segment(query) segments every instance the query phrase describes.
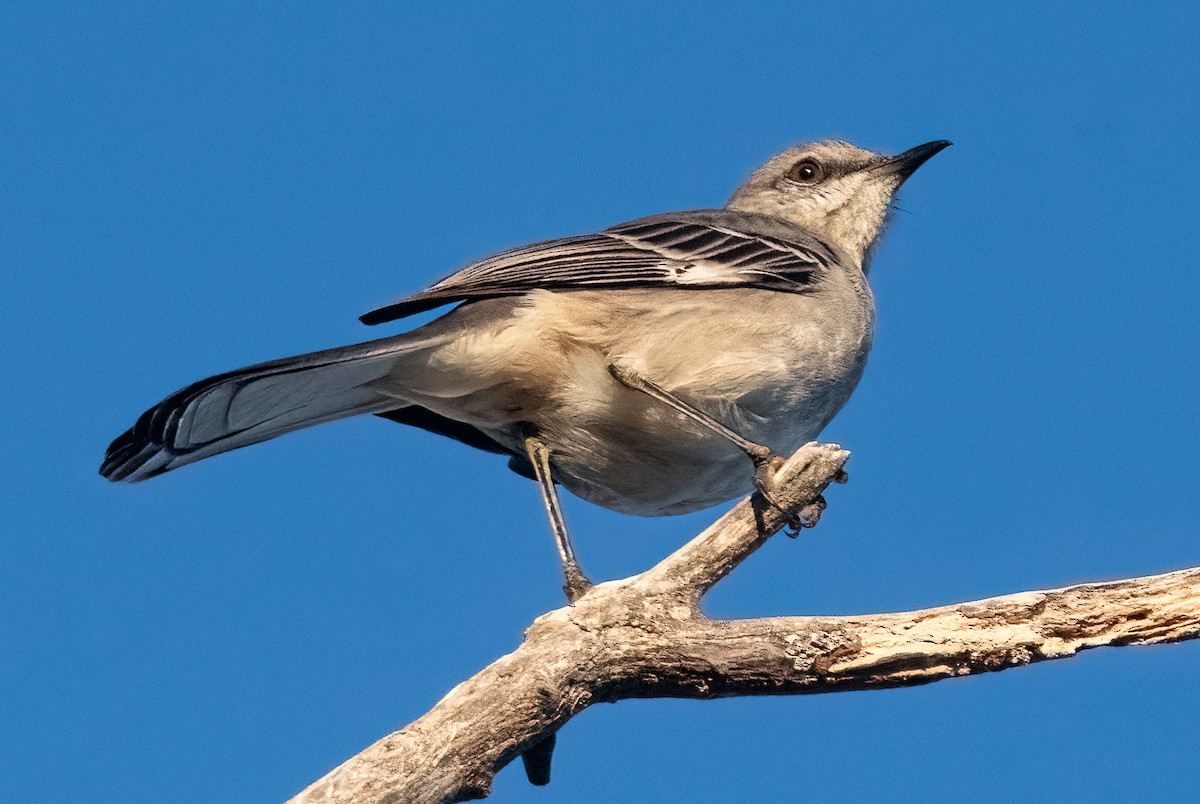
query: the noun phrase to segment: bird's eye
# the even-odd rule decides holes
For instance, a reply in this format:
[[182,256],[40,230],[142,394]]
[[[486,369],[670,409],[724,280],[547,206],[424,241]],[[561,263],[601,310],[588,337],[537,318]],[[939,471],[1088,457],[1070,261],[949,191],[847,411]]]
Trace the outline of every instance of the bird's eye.
[[809,157],[798,162],[791,167],[786,175],[788,179],[803,184],[814,184],[820,181],[824,178],[825,172],[820,163]]

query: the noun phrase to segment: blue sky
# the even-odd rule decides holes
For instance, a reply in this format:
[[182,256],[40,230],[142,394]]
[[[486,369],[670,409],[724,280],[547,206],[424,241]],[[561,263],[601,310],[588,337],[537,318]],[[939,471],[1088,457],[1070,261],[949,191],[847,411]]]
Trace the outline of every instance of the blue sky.
[[[914,176],[872,271],[881,322],[864,383],[825,436],[852,448],[851,484],[834,489],[820,529],[770,544],[711,593],[707,610],[719,617],[902,610],[1036,588],[1200,565],[1196,356],[1200,333],[1196,195],[1200,10],[1188,3],[1052,11],[1032,3],[919,10],[910,7],[779,4],[392,7],[401,4],[89,4],[5,4],[0,62],[0,326],[7,359],[0,429],[4,559],[0,564],[0,778],[9,801],[278,802],[370,742],[420,715],[454,684],[516,645],[532,617],[562,602],[556,560],[535,488],[494,457],[374,418],[338,422],[209,461],[136,487],[109,485],[95,474],[105,446],[147,406],[190,381],[247,363],[372,337],[355,316],[493,250],[664,211],[718,205],[759,161],[794,141],[833,136],[889,152],[941,137],[957,143]],[[533,790],[515,765],[498,775],[492,801],[963,800],[1180,798],[1200,785],[1195,752],[1200,644],[1097,651],[1061,662],[908,690],[781,699],[625,702],[584,712],[561,733],[551,788]],[[619,516],[568,497],[565,504],[586,569],[597,579],[636,573],[681,543],[718,512],[655,520]]]

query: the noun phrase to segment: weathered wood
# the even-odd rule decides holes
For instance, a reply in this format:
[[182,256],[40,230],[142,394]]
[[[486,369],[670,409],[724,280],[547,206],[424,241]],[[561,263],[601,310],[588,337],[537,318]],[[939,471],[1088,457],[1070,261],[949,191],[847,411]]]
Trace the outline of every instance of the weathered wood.
[[1090,647],[1172,642],[1200,637],[1200,568],[1141,578],[1019,594],[913,612],[840,617],[788,617],[727,621],[708,620],[699,611],[699,597],[789,521],[789,514],[813,505],[826,486],[839,476],[848,454],[834,446],[808,445],[781,467],[774,497],[782,512],[757,499],[744,501],[665,561],[638,576],[598,585],[575,603],[536,618],[520,647],[456,687],[422,717],[342,764],[293,799],[294,804],[345,802],[454,802],[487,796],[494,773],[532,748],[531,774],[548,779],[550,749],[545,740],[594,702],[656,697],[699,698],[772,694],[800,694],[906,686],[1070,656]]

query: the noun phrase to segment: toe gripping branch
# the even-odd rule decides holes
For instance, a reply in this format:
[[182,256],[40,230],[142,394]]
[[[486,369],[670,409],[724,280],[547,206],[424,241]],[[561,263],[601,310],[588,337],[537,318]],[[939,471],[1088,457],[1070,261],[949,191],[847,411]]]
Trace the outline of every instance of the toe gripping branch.
[[754,476],[754,486],[759,497],[770,506],[774,508],[788,518],[788,526],[793,528],[793,522],[796,517],[777,502],[772,493],[776,486],[775,477],[783,462],[782,458],[764,449],[761,454],[749,453],[755,467]]
[[[819,523],[821,516],[827,505],[825,498],[821,495],[797,512],[789,511],[775,499],[774,492],[777,486],[775,476],[784,461],[782,457],[765,450],[763,455],[750,453],[755,465],[755,485],[758,496],[771,507],[783,514],[787,521],[785,535],[794,539],[798,537],[802,529],[815,527]],[[849,477],[845,470],[840,470],[832,482],[840,484],[848,483]]]

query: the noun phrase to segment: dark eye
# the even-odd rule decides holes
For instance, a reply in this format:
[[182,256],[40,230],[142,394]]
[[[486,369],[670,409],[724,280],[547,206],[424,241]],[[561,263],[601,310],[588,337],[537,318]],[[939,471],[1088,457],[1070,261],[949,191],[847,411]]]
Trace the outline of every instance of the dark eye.
[[814,184],[821,181],[826,173],[820,163],[811,158],[807,158],[798,162],[791,167],[786,175],[788,179],[804,184]]

